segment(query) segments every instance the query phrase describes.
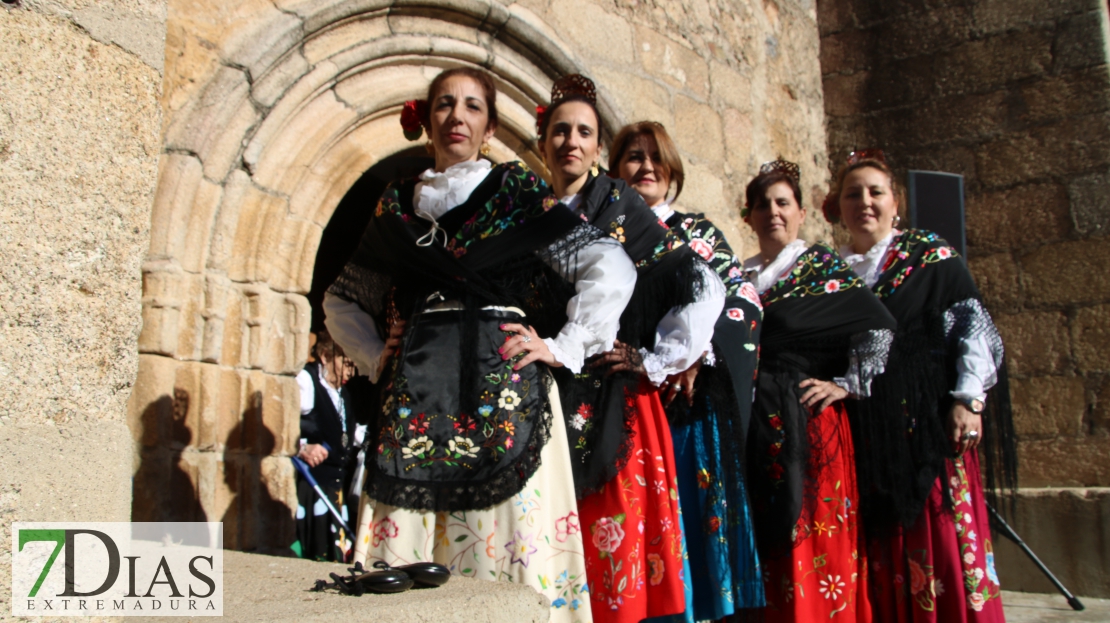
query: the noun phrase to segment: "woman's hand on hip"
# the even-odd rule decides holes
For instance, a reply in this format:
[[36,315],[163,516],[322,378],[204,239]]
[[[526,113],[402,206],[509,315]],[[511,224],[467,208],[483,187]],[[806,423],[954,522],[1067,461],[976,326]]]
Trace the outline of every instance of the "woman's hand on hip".
[[500,325],[501,330],[515,333],[516,335],[509,337],[506,341],[498,350],[504,360],[509,360],[524,352],[523,357],[513,365],[513,370],[519,370],[534,362],[541,362],[553,367],[562,367],[562,363],[556,360],[549,347],[538,335],[535,330],[517,323],[508,323]]
[[849,392],[833,382],[810,378],[802,381],[799,385],[803,389],[808,388],[800,398],[800,402],[814,413],[819,413],[835,402],[849,397]]
[[606,377],[622,371],[629,371],[646,376],[646,371],[643,365],[643,358],[638,350],[627,344],[615,340],[613,349],[600,355],[590,364],[590,368],[598,368],[608,366]]
[[693,406],[694,389],[694,385],[702,364],[700,357],[696,362],[685,371],[672,375],[668,376],[660,388],[661,392],[664,392],[663,401],[663,406],[669,406],[680,393],[684,395],[689,405]]

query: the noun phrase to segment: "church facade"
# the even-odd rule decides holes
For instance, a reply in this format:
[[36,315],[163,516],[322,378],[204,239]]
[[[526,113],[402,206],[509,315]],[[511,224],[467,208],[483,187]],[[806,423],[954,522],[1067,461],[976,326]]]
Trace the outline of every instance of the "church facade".
[[[341,201],[364,172],[422,147],[404,139],[398,121],[403,101],[422,96],[430,79],[445,66],[468,65],[487,68],[498,82],[501,125],[492,144],[492,160],[520,159],[543,172],[535,143],[535,114],[557,76],[580,71],[597,81],[605,137],[631,121],[658,120],[674,135],[688,169],[681,205],[712,216],[742,256],[756,251],[736,204],[760,163],[780,157],[800,163],[809,216],[802,235],[811,240],[839,235],[818,216],[830,173],[854,147],[884,147],[897,168],[959,172],[967,179],[969,264],[1007,343],[1020,445],[1022,491],[1014,526],[1076,593],[1106,597],[1106,513],[1110,512],[1110,262],[1110,88],[1106,4],[1092,0],[876,3],[861,0],[129,0],[102,6],[81,0],[3,0],[0,30],[11,51],[0,62],[0,212],[3,216],[0,384],[9,400],[0,409],[0,435],[14,452],[0,453],[0,519],[12,520],[224,521],[227,548],[278,553],[291,541],[295,495],[290,455],[296,451],[299,413],[295,375],[304,363],[313,318],[309,298],[321,237]],[[1048,591],[1034,570],[1004,543],[999,566],[1005,588]]]

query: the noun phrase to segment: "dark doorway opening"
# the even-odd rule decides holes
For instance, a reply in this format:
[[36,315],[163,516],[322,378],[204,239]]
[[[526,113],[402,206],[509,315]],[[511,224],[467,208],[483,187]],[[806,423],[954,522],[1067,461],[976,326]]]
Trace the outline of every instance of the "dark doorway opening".
[[399,179],[416,176],[434,165],[434,159],[430,157],[423,146],[416,146],[384,159],[367,170],[346,194],[337,207],[322,234],[315,261],[312,285],[308,297],[312,311],[311,332],[318,332],[324,328],[323,299],[326,291],[338,276],[355,250],[381,195],[389,183]]

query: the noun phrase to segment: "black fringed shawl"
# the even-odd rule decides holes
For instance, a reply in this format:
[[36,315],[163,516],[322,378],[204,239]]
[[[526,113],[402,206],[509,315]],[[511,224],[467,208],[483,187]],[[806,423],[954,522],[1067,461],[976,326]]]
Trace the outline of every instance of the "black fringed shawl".
[[413,212],[414,178],[388,186],[353,256],[328,292],[357,304],[374,319],[379,335],[387,335],[391,323],[407,320],[401,349],[381,375],[381,411],[367,440],[368,496],[391,505],[421,510],[454,511],[491,507],[518,492],[539,465],[540,453],[548,437],[551,416],[542,365],[528,366],[515,374],[495,351],[504,340],[498,323],[520,318],[504,310],[483,310],[484,306],[517,307],[542,336],[555,336],[566,320],[566,305],[575,288],[553,266],[573,268],[577,251],[603,235],[552,199],[544,182],[519,162],[496,165],[466,202],[441,216],[433,243],[426,245],[432,224]]
[[[580,193],[581,200],[576,210],[579,217],[620,242],[637,269],[637,283],[631,299],[621,317],[618,339],[634,348],[654,349],[657,324],[670,309],[692,303],[701,291],[704,276],[697,266],[701,259],[658,219],[639,194],[620,180],[603,175],[591,177]],[[619,373],[606,377],[604,369],[591,369],[588,362],[581,374],[573,375],[564,370],[556,370],[571,448],[576,492],[579,498],[599,490],[618,473],[627,461],[631,443],[629,433],[633,414],[631,396],[641,379],[635,374]]]
[[886,372],[874,383],[872,399],[887,409],[898,405],[884,417],[852,418],[857,441],[857,468],[861,492],[861,507],[868,534],[885,535],[896,525],[910,526],[916,520],[935,481],[952,452],[947,427],[947,415],[954,401],[949,392],[956,387],[960,339],[986,337],[997,373],[997,383],[989,390],[983,417],[984,433],[979,450],[989,496],[1016,488],[1016,452],[1009,390],[1001,340],[969,272],[955,250],[933,232],[910,229],[896,236],[882,274],[873,289],[899,323]]
[[815,437],[807,428],[811,414],[798,400],[804,392],[798,384],[809,377],[830,381],[848,371],[865,380],[873,377],[884,364],[896,322],[883,305],[833,249],[820,242],[805,250],[788,274],[760,296],[765,310],[760,345],[760,365],[748,447],[751,500],[762,555],[772,558],[782,554],[807,535],[793,532],[801,517],[807,523],[815,501],[824,440]]

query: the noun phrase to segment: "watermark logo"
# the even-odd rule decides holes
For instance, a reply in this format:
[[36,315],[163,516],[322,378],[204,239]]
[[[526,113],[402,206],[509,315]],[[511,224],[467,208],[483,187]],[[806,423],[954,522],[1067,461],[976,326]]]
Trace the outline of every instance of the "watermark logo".
[[98,523],[78,522],[60,523],[16,522],[12,526],[12,616],[223,616],[222,523]]

